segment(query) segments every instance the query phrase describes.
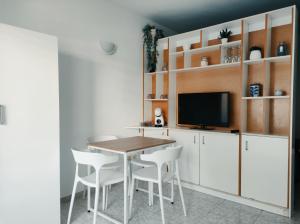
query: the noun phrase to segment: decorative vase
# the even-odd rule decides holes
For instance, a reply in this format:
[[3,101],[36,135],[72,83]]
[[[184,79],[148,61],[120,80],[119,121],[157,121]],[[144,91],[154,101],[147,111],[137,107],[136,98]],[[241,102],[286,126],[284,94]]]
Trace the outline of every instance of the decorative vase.
[[261,59],[262,58],[262,54],[260,50],[252,50],[250,53],[250,58],[249,56],[250,60],[254,60]]
[[224,44],[228,42],[228,38],[222,38],[221,41],[222,44]]
[[284,92],[280,89],[276,89],[274,93],[275,96],[283,96],[284,94]]
[[208,65],[208,61],[207,57],[202,57],[201,62],[201,67],[209,66]]
[[277,56],[283,56],[288,55],[288,48],[286,43],[284,42],[280,42],[277,48]]
[[255,84],[250,84],[249,91],[250,97],[258,97],[262,95],[262,85],[258,83],[253,83]]
[[183,46],[183,50],[186,51],[190,50],[190,44],[184,44]]

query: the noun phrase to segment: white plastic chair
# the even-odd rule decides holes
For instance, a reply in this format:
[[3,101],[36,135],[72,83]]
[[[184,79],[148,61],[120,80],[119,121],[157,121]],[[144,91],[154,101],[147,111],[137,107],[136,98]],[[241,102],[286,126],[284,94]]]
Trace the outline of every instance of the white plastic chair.
[[[87,140],[87,144],[95,142],[107,141],[119,139],[118,138],[117,136],[109,135],[102,135],[104,136],[90,137]],[[115,169],[120,168],[122,164],[121,161],[121,160],[118,161],[114,163],[108,164],[107,164],[102,167],[102,169]],[[99,151],[99,153],[103,153],[107,155],[114,155],[113,153],[107,152],[103,152]]]
[[[133,197],[134,191],[134,184],[135,180],[140,180],[159,184],[158,185],[160,202],[162,219],[162,223],[165,224],[164,210],[163,203],[162,183],[165,182],[171,181],[176,177],[179,189],[181,199],[183,208],[184,215],[186,216],[186,211],[183,194],[182,189],[179,172],[178,160],[180,156],[183,146],[173,146],[171,147],[167,147],[166,149],[157,151],[151,154],[145,154],[141,155],[141,160],[153,162],[156,164],[156,167],[143,168],[132,173],[132,179],[131,192],[129,213],[131,218]],[[162,172],[163,165],[167,163],[171,163],[172,165],[168,172]],[[175,164],[175,170],[174,167],[174,162]]]
[[[74,159],[76,163],[76,167],[74,184],[72,193],[70,206],[69,211],[67,224],[70,224],[72,211],[76,192],[77,185],[79,182],[89,187],[95,188],[95,199],[93,212],[94,212],[93,224],[96,224],[96,220],[98,208],[99,196],[100,186],[104,187],[113,184],[123,182],[124,176],[123,178],[123,173],[119,171],[114,169],[106,170],[101,169],[104,165],[116,162],[118,160],[118,156],[104,155],[104,154],[86,151],[80,151],[75,149],[71,149],[73,154]],[[96,170],[91,174],[83,177],[79,176],[79,165],[84,165],[91,166]]]
[[[109,135],[102,135],[104,136],[90,137],[87,140],[87,144],[95,142],[107,141],[119,139],[118,138],[117,136]],[[119,155],[119,160],[116,162],[108,164],[105,164],[102,168],[103,170],[116,169],[121,167],[122,165],[122,157],[121,159]],[[108,193],[108,189],[109,187],[110,190],[111,186],[111,185],[104,187],[103,187],[102,191],[103,193],[102,208],[103,210],[107,209]],[[114,155],[114,154],[109,152],[105,152],[97,151],[98,153],[102,153],[106,155]],[[83,195],[84,199],[86,191],[88,195],[90,195],[89,188],[89,186],[87,190],[88,191],[84,190]],[[88,165],[88,176],[91,172],[90,168]],[[88,203],[87,208],[89,212],[89,205],[90,201],[88,198]]]
[[[142,160],[141,161],[140,155],[142,154],[138,154],[134,156],[130,162],[130,165],[133,165],[142,168],[147,168],[154,167],[157,165],[153,162]],[[144,189],[138,187],[138,180],[136,180],[136,184],[135,189],[138,191],[142,191],[148,193],[148,201],[149,206],[153,205],[153,184],[152,182],[148,182],[148,190]],[[171,197],[170,199],[166,197],[164,198],[170,200],[173,205],[174,200],[173,193],[171,193]],[[145,154],[153,153],[154,151],[159,150],[161,149],[157,148],[152,150],[149,152],[148,150]],[[170,137],[168,136],[162,136],[159,138],[171,140],[170,139]],[[171,192],[173,192],[174,184],[172,181],[171,189],[172,187]]]

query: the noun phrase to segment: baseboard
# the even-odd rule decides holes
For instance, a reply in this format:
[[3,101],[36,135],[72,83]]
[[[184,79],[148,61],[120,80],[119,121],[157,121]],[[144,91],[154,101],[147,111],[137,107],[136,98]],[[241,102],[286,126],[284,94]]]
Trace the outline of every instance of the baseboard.
[[266,211],[280,215],[287,217],[290,217],[290,214],[289,209],[264,203],[249,199],[239,196],[226,193],[208,188],[203,187],[198,185],[190,184],[191,183],[182,182],[182,186],[189,189],[193,190],[210,195],[224,199],[238,203],[252,207]]
[[[70,202],[71,198],[71,195],[66,196],[60,198],[61,203],[65,203]],[[83,190],[78,192],[77,192],[75,196],[76,197],[83,197]],[[91,187],[91,192],[93,190]]]

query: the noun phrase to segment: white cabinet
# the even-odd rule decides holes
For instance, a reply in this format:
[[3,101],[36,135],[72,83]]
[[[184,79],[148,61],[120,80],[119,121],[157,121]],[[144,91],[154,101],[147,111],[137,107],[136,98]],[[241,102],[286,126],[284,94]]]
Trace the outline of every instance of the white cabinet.
[[182,145],[183,149],[180,160],[179,159],[180,172],[181,180],[187,182],[195,184],[199,184],[199,132],[196,132],[184,130],[179,130],[171,129],[170,131],[169,129],[169,134],[170,138],[176,140],[176,144]]
[[241,193],[243,197],[249,198],[279,206],[287,207],[288,183],[288,138],[272,137],[260,136],[242,135],[242,160]]
[[224,133],[206,132],[201,132],[200,137],[200,185],[233,194],[238,194],[238,182],[239,178],[238,174],[239,166],[239,135],[233,134]]
[[168,137],[168,133],[167,129],[157,128],[158,129],[152,128],[144,128],[144,136],[147,137],[160,138],[167,139]]

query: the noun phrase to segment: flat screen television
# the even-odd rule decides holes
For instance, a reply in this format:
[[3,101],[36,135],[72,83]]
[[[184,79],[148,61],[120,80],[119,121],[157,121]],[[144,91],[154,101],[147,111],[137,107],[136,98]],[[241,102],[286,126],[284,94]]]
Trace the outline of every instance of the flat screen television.
[[178,94],[178,125],[193,125],[205,127],[207,126],[224,127],[229,127],[230,99],[230,92],[213,92],[211,93],[188,93]]

